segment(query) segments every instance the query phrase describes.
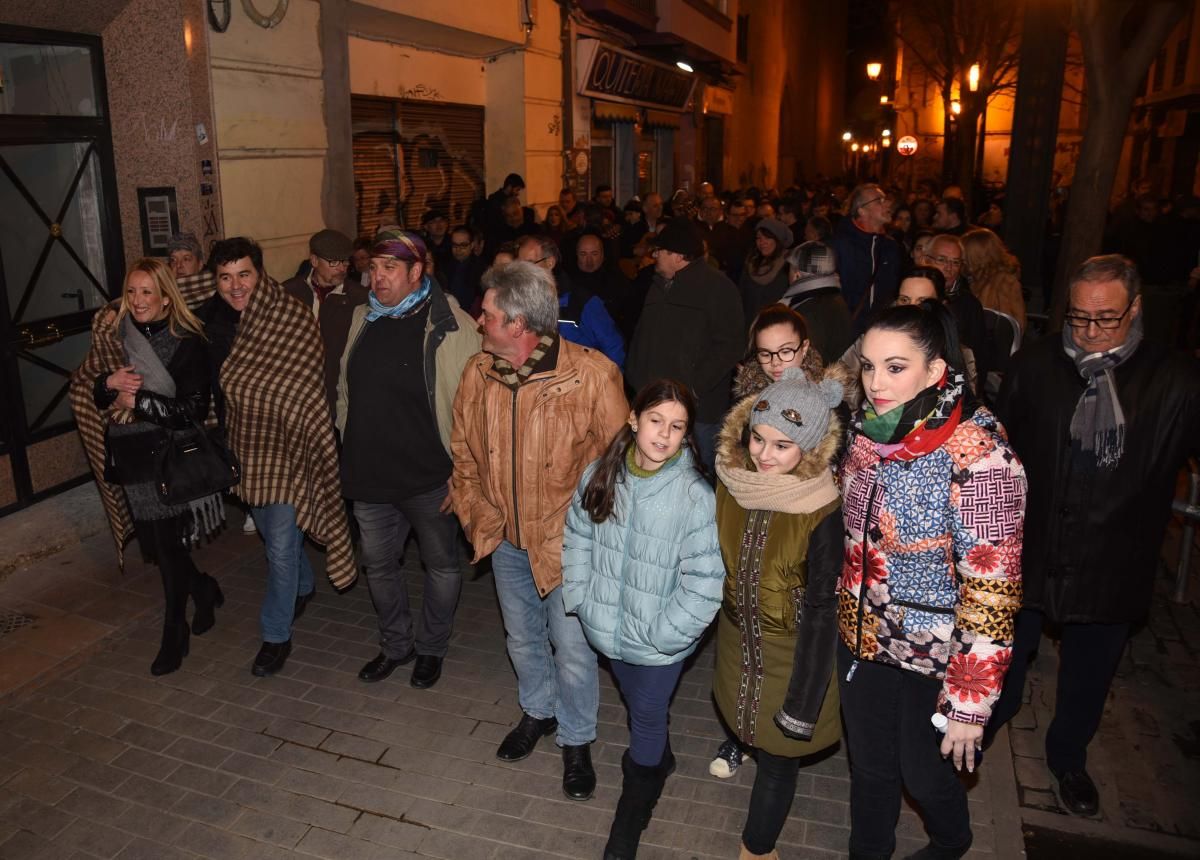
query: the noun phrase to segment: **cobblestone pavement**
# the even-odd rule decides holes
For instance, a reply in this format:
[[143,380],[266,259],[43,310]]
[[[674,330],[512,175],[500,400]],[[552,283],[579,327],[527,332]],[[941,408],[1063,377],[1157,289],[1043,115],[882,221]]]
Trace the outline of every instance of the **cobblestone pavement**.
[[1170,574],[1160,571],[1149,623],[1135,633],[1117,672],[1099,731],[1089,749],[1088,769],[1100,789],[1101,813],[1091,820],[1069,816],[1060,806],[1056,793],[1057,784],[1044,763],[1044,739],[1053,714],[1058,661],[1054,644],[1044,638],[1036,663],[1027,676],[1026,705],[1013,721],[1009,732],[1023,820],[1040,827],[1135,844],[1143,850],[1200,856],[1200,819],[1197,814],[1200,791],[1200,615],[1197,611],[1197,559],[1194,555],[1189,601],[1180,605],[1170,600],[1179,532],[1172,528],[1164,555],[1171,563]]
[[[260,539],[238,533],[239,516],[224,536],[197,554],[199,565],[219,578],[227,600],[211,633],[193,639],[182,670],[155,680],[147,671],[157,646],[161,590],[156,572],[132,560],[124,577],[117,573],[110,541],[102,534],[0,582],[0,607],[37,618],[0,639],[0,727],[0,858],[262,858],[532,858],[600,856],[619,791],[619,760],[627,740],[625,713],[608,673],[603,671],[599,736],[593,752],[600,786],[590,803],[571,803],[560,794],[561,760],[549,739],[526,761],[511,766],[494,759],[495,747],[520,715],[490,575],[466,582],[443,678],[431,691],[412,689],[405,668],[378,685],[359,683],[356,670],[377,652],[375,621],[364,584],[341,596],[319,581],[317,597],[297,625],[293,654],[281,676],[252,678],[248,666],[258,646],[257,611],[263,588],[265,560]],[[709,696],[713,648],[708,644],[685,671],[672,710],[672,744],[681,761],[646,832],[639,858],[735,858],[755,767],[749,762],[728,782],[709,777],[706,766],[722,735]],[[848,772],[843,752],[803,770],[793,810],[779,847],[783,858],[836,857],[844,852],[848,835]],[[976,840],[971,857],[1014,857],[1021,852],[1015,788],[1006,760],[996,755],[969,792]],[[904,809],[897,857],[924,844],[918,817]],[[420,591],[414,544],[407,565],[414,590]]]

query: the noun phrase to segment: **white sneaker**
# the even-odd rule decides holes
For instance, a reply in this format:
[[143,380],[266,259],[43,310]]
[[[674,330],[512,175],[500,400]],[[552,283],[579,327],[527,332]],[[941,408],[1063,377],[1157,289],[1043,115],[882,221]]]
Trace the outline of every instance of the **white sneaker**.
[[247,535],[256,534],[256,526],[251,512],[247,512],[245,520],[242,529],[242,533]]
[[716,755],[709,765],[709,773],[717,778],[726,779],[733,776],[742,763],[743,759],[743,751],[736,740],[728,739],[719,748]]

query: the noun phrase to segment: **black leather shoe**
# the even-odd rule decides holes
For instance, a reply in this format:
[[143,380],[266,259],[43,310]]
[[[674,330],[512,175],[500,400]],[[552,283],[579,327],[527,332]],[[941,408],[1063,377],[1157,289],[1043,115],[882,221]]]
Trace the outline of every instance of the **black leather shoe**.
[[532,752],[541,738],[556,731],[558,726],[556,718],[539,719],[524,713],[519,723],[504,739],[496,753],[497,758],[504,761],[515,762],[527,758]]
[[442,669],[443,658],[429,655],[418,655],[410,681],[411,685],[415,688],[422,689],[430,688],[439,680]]
[[265,677],[274,674],[284,667],[291,650],[291,639],[282,643],[275,643],[263,642],[252,666],[252,674],[258,677]]
[[1065,808],[1073,814],[1091,816],[1097,815],[1099,808],[1099,802],[1098,791],[1092,779],[1085,770],[1061,772],[1054,774],[1058,780],[1060,798]]
[[302,617],[308,604],[315,597],[315,589],[304,595],[300,595],[296,598],[293,618],[293,622]]
[[396,668],[412,661],[416,656],[415,650],[410,650],[408,654],[401,658],[397,659],[390,658],[381,652],[377,657],[365,664],[358,674],[360,680],[371,683],[381,681],[389,677]]
[[585,801],[593,796],[596,785],[596,776],[590,757],[590,744],[575,746],[563,746],[562,754],[564,768],[563,777],[563,792],[570,800]]
[[958,860],[966,855],[971,847],[973,840],[973,835],[965,844],[957,848],[946,848],[935,845],[931,842],[921,849],[907,856],[904,860]]

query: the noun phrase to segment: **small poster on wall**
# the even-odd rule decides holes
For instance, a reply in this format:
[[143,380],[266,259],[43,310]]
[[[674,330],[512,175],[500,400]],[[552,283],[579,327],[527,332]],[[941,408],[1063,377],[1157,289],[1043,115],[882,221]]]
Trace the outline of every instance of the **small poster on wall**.
[[172,236],[180,231],[176,192],[175,187],[154,187],[152,188],[138,188],[138,205],[144,255],[155,257],[166,257],[168,245]]

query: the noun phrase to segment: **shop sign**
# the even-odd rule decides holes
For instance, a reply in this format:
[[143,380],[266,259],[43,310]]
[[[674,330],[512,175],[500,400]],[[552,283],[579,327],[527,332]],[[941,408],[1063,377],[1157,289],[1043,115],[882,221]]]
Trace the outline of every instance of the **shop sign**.
[[607,100],[651,107],[666,108],[677,111],[685,110],[690,102],[696,78],[673,67],[652,61],[631,52],[591,39],[579,39],[578,46],[579,94]]
[[914,136],[906,135],[899,138],[896,145],[897,152],[903,156],[912,156],[917,152],[918,146],[918,141]]

